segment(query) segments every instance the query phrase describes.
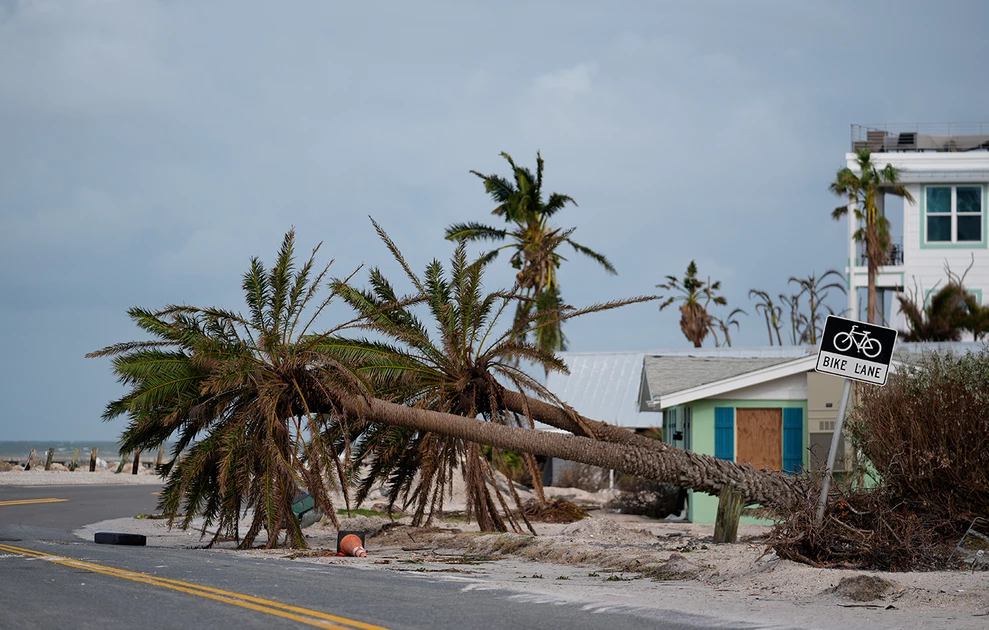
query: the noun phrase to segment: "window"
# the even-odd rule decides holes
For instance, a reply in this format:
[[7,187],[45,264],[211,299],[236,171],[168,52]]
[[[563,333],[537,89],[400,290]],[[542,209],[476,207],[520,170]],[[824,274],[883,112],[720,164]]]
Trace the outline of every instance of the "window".
[[956,186],[927,186],[922,194],[922,218],[925,234],[924,243],[937,246],[950,244],[967,245],[984,243],[985,225],[985,187],[981,185],[958,185]]

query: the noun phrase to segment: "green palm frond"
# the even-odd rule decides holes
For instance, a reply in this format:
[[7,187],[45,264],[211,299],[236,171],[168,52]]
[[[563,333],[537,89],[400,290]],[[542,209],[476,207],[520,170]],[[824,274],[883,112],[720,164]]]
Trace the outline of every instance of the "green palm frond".
[[[501,230],[474,222],[453,224],[446,229],[446,239],[473,241],[479,240],[508,241],[505,245],[484,254],[478,263],[484,265],[494,259],[501,249],[511,249],[510,265],[517,270],[517,289],[532,302],[519,302],[516,306],[516,321],[526,317],[531,309],[549,308],[555,304],[553,296],[559,291],[558,270],[566,259],[558,249],[565,241],[578,252],[596,261],[611,275],[617,272],[605,256],[571,239],[575,228],[563,229],[550,225],[549,220],[569,204],[577,205],[572,197],[556,192],[543,197],[543,179],[545,163],[538,151],[535,172],[516,164],[509,154],[502,152],[500,156],[505,159],[511,170],[510,178],[470,171],[484,182],[485,191],[496,204],[492,214],[503,217],[510,229]],[[537,337],[546,352],[560,350],[565,344],[560,320],[544,317],[547,322],[554,322],[540,327]]]
[[[242,508],[253,510],[253,518],[239,543],[250,547],[262,531],[267,533],[269,547],[278,544],[283,531],[294,546],[306,545],[296,520],[289,517],[293,496],[305,486],[326,514],[335,520],[335,510],[323,485],[330,471],[335,471],[349,506],[348,473],[333,445],[320,441],[326,423],[340,418],[330,413],[340,392],[363,396],[370,382],[340,360],[349,356],[339,340],[339,328],[313,335],[308,329],[336,294],[317,302],[316,298],[329,266],[316,273],[315,261],[318,245],[300,267],[295,264],[295,233],[287,232],[270,271],[256,258],[242,280],[249,316],[217,307],[170,306],[157,311],[136,308],[128,311],[134,322],[153,337],[152,341],[115,344],[88,356],[111,356],[113,371],[130,391],[106,406],[105,419],[125,415],[130,419],[122,439],[127,448],[150,449],[170,440],[176,441],[172,459],[160,471],[168,477],[160,507],[172,518],[184,511],[183,527],[188,527],[194,514],[202,514],[208,527],[215,532],[214,541],[230,532],[240,537],[239,521]],[[377,296],[369,294],[369,312],[377,309]]]

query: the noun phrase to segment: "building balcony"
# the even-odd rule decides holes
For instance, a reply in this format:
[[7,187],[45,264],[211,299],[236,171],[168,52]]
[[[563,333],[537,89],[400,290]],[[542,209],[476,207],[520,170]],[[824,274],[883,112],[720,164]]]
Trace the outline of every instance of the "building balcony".
[[[887,256],[884,267],[889,266],[896,267],[904,265],[904,258],[903,249],[900,244],[893,244],[888,248]],[[868,255],[863,244],[859,249],[857,266],[868,266]]]
[[952,152],[989,151],[989,123],[899,123],[901,124],[851,125],[851,147],[853,152],[863,149],[867,149],[874,153],[907,152]]

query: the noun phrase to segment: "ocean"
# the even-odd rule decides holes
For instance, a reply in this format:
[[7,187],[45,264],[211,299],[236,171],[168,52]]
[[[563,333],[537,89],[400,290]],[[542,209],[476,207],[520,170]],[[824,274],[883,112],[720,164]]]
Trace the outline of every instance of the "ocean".
[[[108,460],[119,460],[119,444],[115,441],[53,441],[37,440],[35,441],[0,441],[0,461],[26,461],[32,449],[36,449],[36,456],[43,460],[47,455],[47,451],[51,448],[55,449],[53,461],[58,462],[64,462],[71,461],[75,449],[79,449],[79,461],[88,463],[92,447],[98,447],[98,457]],[[156,456],[156,452],[142,456],[142,459],[152,458]],[[166,455],[170,453],[171,444],[166,444]]]

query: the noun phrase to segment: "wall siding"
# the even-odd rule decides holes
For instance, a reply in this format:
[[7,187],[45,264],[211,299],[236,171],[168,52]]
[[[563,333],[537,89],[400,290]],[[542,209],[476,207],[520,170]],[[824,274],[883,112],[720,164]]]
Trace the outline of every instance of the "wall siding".
[[787,400],[794,401],[807,399],[806,373],[800,373],[747,387],[723,394],[710,397],[715,400]]
[[[801,410],[801,417],[805,419],[807,415],[807,400],[723,400],[707,399],[690,404],[692,415],[692,450],[699,453],[715,456],[715,409],[720,407],[743,408],[781,408],[785,410],[791,408]],[[695,523],[714,524],[717,509],[718,497],[700,492],[689,491],[688,496],[688,519]],[[805,421],[801,433],[801,467],[807,467],[807,430]],[[767,524],[766,520],[744,517],[741,522],[749,524]]]
[[[989,292],[989,250],[985,244],[969,249],[942,249],[921,247],[921,184],[911,184],[906,187],[915,199],[915,203],[904,202],[903,230],[904,266],[904,288],[907,296],[912,297],[917,290],[921,301],[929,289],[944,287],[946,279],[945,266],[949,266],[952,272],[960,276],[968,270],[964,282],[966,288],[980,290],[984,305]],[[900,329],[906,328],[905,318],[899,311],[898,303],[894,298],[892,312],[889,316],[891,326]]]

